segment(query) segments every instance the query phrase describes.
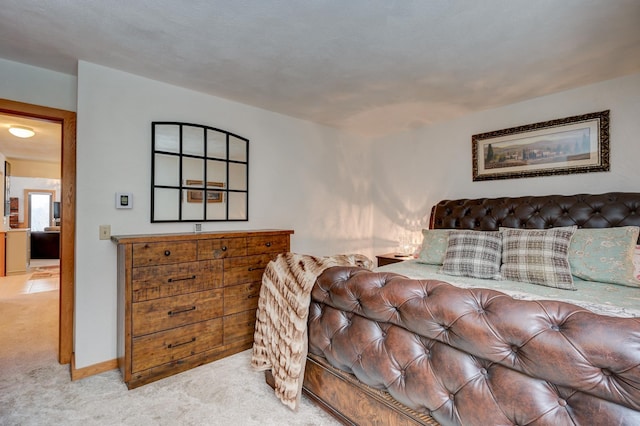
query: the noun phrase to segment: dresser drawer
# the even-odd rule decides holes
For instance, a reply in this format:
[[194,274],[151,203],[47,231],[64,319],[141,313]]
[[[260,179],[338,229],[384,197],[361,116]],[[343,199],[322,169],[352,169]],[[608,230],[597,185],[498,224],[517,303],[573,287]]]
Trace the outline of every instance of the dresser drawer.
[[190,293],[222,287],[222,260],[208,260],[210,261],[191,262],[176,264],[132,268],[132,301],[136,302]]
[[132,331],[134,337],[169,329],[221,316],[223,311],[222,289],[207,291],[135,303],[132,307]]
[[257,310],[261,284],[259,281],[250,283],[226,287],[224,289],[224,315],[228,315],[248,310]]
[[289,249],[289,235],[273,235],[271,236],[255,236],[247,238],[247,255],[253,255],[267,253],[273,253],[277,254],[287,252]]
[[200,240],[198,243],[198,259],[202,260],[207,259],[220,259],[228,257],[232,257],[245,256],[247,251],[247,243],[246,238],[241,238],[214,239],[206,240]]
[[181,359],[210,349],[222,345],[223,341],[223,318],[218,318],[197,323],[166,331],[156,333],[133,339],[132,346],[132,371],[137,372],[169,362]]
[[197,241],[179,241],[177,242],[164,242],[142,243],[133,244],[133,267],[157,265],[197,261]]
[[261,282],[263,274],[267,264],[275,256],[271,255],[257,255],[238,258],[230,258],[224,260],[224,286],[235,285],[250,282]]
[[254,331],[256,320],[256,312],[253,310],[249,311],[246,311],[230,315],[223,317],[224,325],[224,345],[241,342],[253,342]]

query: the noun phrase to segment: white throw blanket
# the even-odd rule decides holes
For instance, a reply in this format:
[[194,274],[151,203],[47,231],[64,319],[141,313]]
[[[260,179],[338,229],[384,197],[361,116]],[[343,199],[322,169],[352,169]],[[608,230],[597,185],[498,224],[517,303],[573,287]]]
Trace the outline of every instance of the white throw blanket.
[[271,369],[275,380],[275,394],[281,401],[295,411],[300,401],[308,346],[307,326],[308,312],[312,289],[317,277],[327,268],[335,266],[356,266],[372,269],[374,263],[365,256],[356,254],[321,257],[291,253],[281,254],[268,264],[263,275],[255,328],[253,352],[251,363],[253,368],[260,371]]

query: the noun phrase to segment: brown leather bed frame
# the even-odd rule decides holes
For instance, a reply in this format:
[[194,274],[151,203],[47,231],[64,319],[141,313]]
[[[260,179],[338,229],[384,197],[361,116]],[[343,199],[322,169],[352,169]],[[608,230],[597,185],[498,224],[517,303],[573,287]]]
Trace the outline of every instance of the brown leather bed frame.
[[[573,225],[588,228],[627,226],[640,226],[640,193],[618,193],[593,195],[585,194],[566,196],[562,195],[450,200],[439,202],[432,210],[430,228],[442,228],[488,230],[497,230],[499,226],[522,228],[546,228]],[[363,384],[353,376],[329,365],[324,358],[309,353],[306,365],[303,393],[344,424],[409,425],[438,425],[433,418],[416,412],[399,403],[386,393]],[[271,381],[267,373],[267,382]]]

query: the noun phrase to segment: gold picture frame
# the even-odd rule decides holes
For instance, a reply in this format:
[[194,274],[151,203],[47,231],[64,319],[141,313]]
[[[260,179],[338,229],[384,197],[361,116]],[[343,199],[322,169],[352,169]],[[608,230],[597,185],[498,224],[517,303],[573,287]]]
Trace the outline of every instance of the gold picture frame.
[[[185,181],[185,185],[188,186],[195,186],[202,187],[204,182],[203,180],[196,180],[188,179],[186,180]],[[224,188],[224,184],[223,182],[219,182],[207,181],[207,187],[217,187]]]
[[[222,203],[224,199],[223,192],[221,191],[212,191],[205,189],[199,190],[191,189],[187,189],[187,202],[192,203],[203,203],[203,193],[206,192],[207,203]],[[192,180],[188,179],[185,183],[189,186],[198,186],[202,187],[205,181],[199,180]],[[224,182],[217,182],[207,181],[207,188],[211,187],[215,187],[224,188]]]
[[472,136],[472,165],[473,181],[493,180],[593,172],[610,171],[609,156],[609,110],[603,111],[478,134]]

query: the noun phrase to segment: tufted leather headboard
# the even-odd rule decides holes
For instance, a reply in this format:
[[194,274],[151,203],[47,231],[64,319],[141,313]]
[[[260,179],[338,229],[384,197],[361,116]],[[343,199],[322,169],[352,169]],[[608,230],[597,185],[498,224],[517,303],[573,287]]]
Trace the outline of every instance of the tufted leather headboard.
[[640,193],[624,192],[612,192],[603,194],[557,195],[444,200],[435,205],[432,209],[430,221],[430,229],[467,229],[488,231],[497,230],[500,226],[516,228],[542,229],[555,227],[576,225],[580,228],[603,228],[625,226],[640,226]]

